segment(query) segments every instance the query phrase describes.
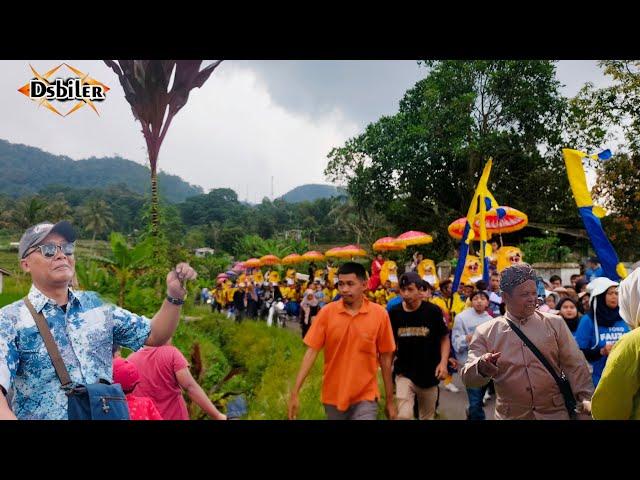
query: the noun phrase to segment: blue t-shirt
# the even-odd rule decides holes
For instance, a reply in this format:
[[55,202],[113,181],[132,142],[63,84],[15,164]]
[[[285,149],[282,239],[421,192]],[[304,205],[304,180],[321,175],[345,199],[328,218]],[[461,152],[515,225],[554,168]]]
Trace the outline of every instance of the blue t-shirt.
[[600,266],[595,269],[587,269],[585,270],[585,274],[587,281],[591,282],[593,279],[604,276],[604,272],[602,267]]
[[398,295],[387,302],[386,308],[389,313],[393,307],[402,303],[402,297]]
[[[598,324],[598,344],[594,347],[596,343],[593,318],[589,312],[583,316],[574,335],[579,347],[584,350],[594,350],[598,351],[607,344],[612,344],[619,340],[622,336],[630,330],[627,324],[621,319],[617,321],[610,327],[605,327]],[[604,356],[596,360],[590,362],[593,368],[592,376],[594,387],[597,386],[605,366],[608,357]]]

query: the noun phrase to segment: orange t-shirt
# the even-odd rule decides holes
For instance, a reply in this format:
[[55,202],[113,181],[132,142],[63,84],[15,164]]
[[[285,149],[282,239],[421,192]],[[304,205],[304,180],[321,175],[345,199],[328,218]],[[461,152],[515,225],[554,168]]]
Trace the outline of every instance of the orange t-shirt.
[[364,298],[358,314],[352,315],[345,309],[342,299],[325,305],[319,312],[304,339],[304,343],[312,349],[319,351],[324,347],[324,367],[322,393],[322,403],[336,406],[338,410],[345,411],[352,405],[360,401],[375,400],[379,395],[377,378],[378,362],[378,354],[396,351],[395,343],[388,313],[385,308]]

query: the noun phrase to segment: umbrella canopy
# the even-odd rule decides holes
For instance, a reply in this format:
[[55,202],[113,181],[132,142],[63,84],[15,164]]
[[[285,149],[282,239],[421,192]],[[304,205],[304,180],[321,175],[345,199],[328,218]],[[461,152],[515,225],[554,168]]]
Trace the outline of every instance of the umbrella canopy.
[[225,273],[221,273],[217,275],[217,278],[227,278],[228,276],[229,275]]
[[229,271],[225,272],[227,276],[231,276],[234,277],[238,275],[237,272],[236,272],[232,270],[227,270]]
[[235,272],[240,272],[245,270],[246,269],[246,265],[245,267],[244,262],[237,262],[233,265],[232,270]]
[[337,247],[325,252],[325,255],[335,257],[342,258],[363,257],[367,256],[367,252],[363,249],[355,245],[349,245],[342,247]]
[[414,245],[419,245],[428,244],[433,242],[433,238],[428,234],[423,232],[417,231],[409,231],[400,235],[396,238],[396,242],[403,245],[407,246]]
[[335,247],[326,251],[325,254],[326,257],[334,257],[339,256],[335,254],[340,251],[343,247]]
[[[485,221],[486,227],[489,232],[499,234],[515,232],[524,228],[528,223],[528,216],[524,213],[514,208],[506,206],[499,206],[486,212]],[[479,219],[476,219],[474,223],[474,228],[479,228]]]
[[396,242],[396,238],[392,237],[382,237],[374,242],[373,247],[373,251],[397,251],[406,249],[406,246],[402,244]]
[[309,251],[302,255],[302,259],[306,261],[320,261],[325,260],[325,255],[318,251]]
[[255,258],[251,258],[243,262],[246,268],[258,268],[263,265],[262,264],[260,260],[260,259]]
[[291,265],[301,263],[305,262],[304,261],[301,255],[293,253],[286,256],[282,259],[281,263],[284,265]]
[[281,261],[277,256],[270,254],[263,256],[260,259],[262,265],[276,265],[280,263]]
[[[448,231],[450,236],[455,239],[461,240],[463,235],[467,219],[466,217],[462,217],[452,222],[448,227]],[[474,222],[473,229],[474,235],[474,239],[478,240],[480,237],[480,233],[479,226],[478,222]],[[488,229],[487,234],[488,238],[491,238],[491,233]]]

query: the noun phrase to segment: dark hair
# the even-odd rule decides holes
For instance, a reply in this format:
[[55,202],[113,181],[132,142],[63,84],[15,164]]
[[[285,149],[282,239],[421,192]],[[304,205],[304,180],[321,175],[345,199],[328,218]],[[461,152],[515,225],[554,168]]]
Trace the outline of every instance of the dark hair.
[[355,274],[358,279],[362,281],[366,281],[366,270],[364,266],[358,263],[354,262],[346,262],[340,266],[337,272],[337,275],[344,275]]
[[577,293],[580,293],[581,291],[588,283],[586,280],[582,279],[581,279],[576,282],[576,284],[575,289]]
[[578,274],[572,274],[570,277],[571,281],[572,280],[576,278],[578,278],[582,275]]
[[561,277],[557,275],[552,275],[549,280],[549,282],[562,281]]
[[560,311],[562,305],[568,301],[572,303],[576,308],[579,313],[578,305],[576,301],[569,297],[564,297],[558,301],[554,309]]
[[505,315],[506,311],[506,304],[503,302],[499,304],[499,307],[500,315]]
[[481,295],[485,297],[488,302],[489,300],[489,295],[483,290],[478,290],[476,291],[470,295],[469,299],[470,299],[472,302],[475,296]]
[[485,281],[483,280],[479,280],[479,281],[475,283],[475,288],[479,290],[485,290],[487,289],[487,285]]
[[499,277],[501,276],[499,272],[497,272],[493,271],[495,272],[491,273],[490,277]]
[[449,279],[446,279],[441,282],[440,283],[440,290],[441,290],[445,287],[453,283],[453,281]]

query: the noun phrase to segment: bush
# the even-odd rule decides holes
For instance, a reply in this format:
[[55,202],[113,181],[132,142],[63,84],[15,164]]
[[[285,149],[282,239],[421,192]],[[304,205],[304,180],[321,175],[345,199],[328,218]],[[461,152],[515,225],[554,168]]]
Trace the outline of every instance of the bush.
[[521,246],[525,261],[530,264],[541,262],[547,262],[562,263],[566,262],[570,259],[571,249],[565,246],[559,245],[560,239],[556,236],[541,237],[526,237],[524,242]]

